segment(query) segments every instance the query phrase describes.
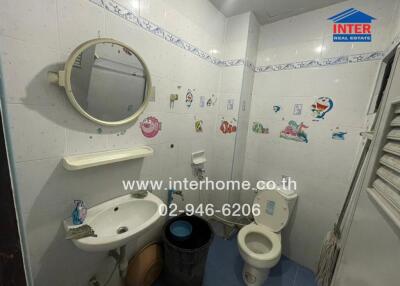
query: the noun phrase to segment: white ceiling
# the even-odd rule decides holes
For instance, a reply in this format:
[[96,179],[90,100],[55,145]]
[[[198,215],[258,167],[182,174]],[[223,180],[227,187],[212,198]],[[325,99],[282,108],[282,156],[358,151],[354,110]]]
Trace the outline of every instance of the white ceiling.
[[325,7],[339,2],[343,2],[345,0],[210,0],[218,10],[220,10],[225,16],[229,17],[251,11],[253,11],[261,25],[266,24],[313,10]]

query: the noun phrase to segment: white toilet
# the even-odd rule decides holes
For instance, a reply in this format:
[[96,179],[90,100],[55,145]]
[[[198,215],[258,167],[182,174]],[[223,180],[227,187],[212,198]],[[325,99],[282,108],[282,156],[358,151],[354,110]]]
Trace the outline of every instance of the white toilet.
[[254,200],[254,204],[259,204],[261,212],[259,216],[254,216],[255,222],[244,227],[238,232],[238,243],[239,251],[245,263],[243,270],[243,279],[246,285],[257,286],[262,285],[268,276],[270,268],[274,267],[279,262],[281,255],[281,230],[286,226],[291,212],[297,199],[297,194],[293,191],[284,191],[278,188],[275,190],[268,190],[260,191],[256,196]]

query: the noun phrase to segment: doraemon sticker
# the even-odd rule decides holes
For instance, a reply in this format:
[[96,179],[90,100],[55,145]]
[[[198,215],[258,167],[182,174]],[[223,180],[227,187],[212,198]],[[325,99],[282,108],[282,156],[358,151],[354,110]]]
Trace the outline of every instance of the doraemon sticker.
[[188,88],[186,95],[186,97],[185,102],[187,107],[189,108],[192,106],[193,100],[193,96],[194,98],[193,91],[195,90],[189,89]]
[[324,119],[325,119],[326,114],[332,110],[334,105],[333,101],[331,98],[327,97],[319,97],[313,105],[312,103],[311,110],[313,115],[315,119],[314,120],[314,121],[318,121]]
[[269,134],[269,129],[264,127],[262,123],[258,122],[253,122],[252,129],[253,132],[259,134]]
[[161,129],[161,123],[156,117],[152,116],[145,118],[140,124],[140,128],[142,132],[143,135],[147,138],[152,138],[156,136],[159,132]]
[[198,134],[199,133],[203,132],[203,120],[200,120],[195,118],[195,130]]
[[220,128],[219,128],[222,133],[224,134],[228,134],[235,133],[237,130],[237,122],[235,118],[229,121],[222,118]]
[[215,105],[217,101],[217,97],[213,94],[211,96],[207,101],[207,106],[210,107]]
[[304,125],[302,121],[299,125],[296,121],[293,120],[289,121],[288,125],[282,132],[281,130],[280,136],[281,138],[298,142],[308,143],[308,137],[304,130],[304,129],[308,128],[308,126]]
[[273,111],[276,113],[280,112],[281,110],[281,106],[279,105],[274,105],[273,107]]
[[293,115],[296,115],[297,116],[302,114],[303,104],[295,104],[294,107],[293,111]]

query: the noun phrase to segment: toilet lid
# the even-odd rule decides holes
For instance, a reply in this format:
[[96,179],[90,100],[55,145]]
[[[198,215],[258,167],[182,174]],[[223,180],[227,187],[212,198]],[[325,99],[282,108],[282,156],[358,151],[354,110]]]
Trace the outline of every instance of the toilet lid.
[[254,200],[254,204],[260,205],[260,214],[257,216],[254,215],[255,222],[260,225],[264,225],[274,232],[278,232],[282,230],[286,226],[289,216],[289,212],[287,203],[283,197],[275,191],[262,191],[257,194]]

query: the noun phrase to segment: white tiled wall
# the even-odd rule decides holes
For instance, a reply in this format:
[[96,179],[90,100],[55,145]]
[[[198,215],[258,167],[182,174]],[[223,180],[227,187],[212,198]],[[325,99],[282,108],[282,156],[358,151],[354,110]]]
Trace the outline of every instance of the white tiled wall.
[[[89,1],[73,0],[46,0],[33,2],[19,0],[15,1],[2,1],[0,12],[0,46],[8,124],[16,174],[16,193],[20,203],[32,277],[35,285],[84,286],[93,274],[100,274],[100,279],[113,268],[106,253],[93,254],[80,251],[64,238],[62,220],[71,215],[73,199],[83,199],[91,206],[125,193],[120,180],[127,179],[160,179],[192,177],[190,157],[193,151],[205,149],[208,161],[206,168],[208,174],[216,173],[213,142],[219,135],[218,129],[220,106],[230,94],[241,93],[236,89],[220,91],[222,68],[206,61],[154,35],[97,5]],[[99,36],[115,38],[134,48],[144,59],[149,68],[156,91],[156,97],[137,122],[119,127],[103,127],[90,122],[76,112],[66,98],[65,91],[47,82],[47,72],[61,69],[70,52],[80,43]],[[197,0],[188,2],[181,0],[168,1],[156,0],[124,1],[119,2],[139,14],[207,52],[222,58],[224,50],[223,46],[227,21],[208,1]],[[67,172],[60,163],[63,156],[68,155],[132,147],[145,144],[154,147],[154,157],[75,172]],[[156,116],[162,123],[162,129],[159,135],[152,139],[143,138],[138,123],[149,115]],[[131,252],[157,235],[158,227],[130,244]],[[218,99],[216,106],[199,108],[199,96],[205,96],[207,100],[214,93]],[[189,110],[184,104],[184,97],[188,88],[194,89],[194,102]],[[200,198],[198,192],[187,192],[185,196],[185,202],[197,203]],[[196,133],[194,127],[195,117],[204,121],[204,133]],[[170,93],[179,93],[179,100],[172,111],[168,99]],[[233,74],[226,74],[223,80],[229,81],[238,74],[233,69]],[[233,149],[233,141],[224,137],[229,149]],[[222,170],[232,170],[228,163],[224,166],[218,166]],[[166,194],[159,192],[159,196],[165,199]]]
[[[334,57],[346,55],[377,51],[384,51],[388,46],[393,37],[393,22],[397,19],[394,12],[397,10],[398,0],[385,0],[381,1],[373,0],[352,0],[343,2],[319,10],[306,13],[267,25],[262,26],[259,47],[257,65],[261,66],[294,62],[307,59],[316,59]],[[336,43],[332,42],[332,23],[326,19],[350,7],[358,9],[378,19],[373,22],[372,36],[374,40],[370,43]]]
[[[121,179],[161,179],[191,177],[190,153],[204,148],[207,155],[206,171],[210,178],[223,180],[242,177],[253,180],[291,175],[297,180],[300,198],[293,220],[284,233],[284,250],[290,257],[307,266],[313,267],[325,232],[332,224],[343,200],[364,120],[364,115],[379,63],[373,62],[277,72],[255,73],[249,66],[239,65],[227,68],[216,65],[174,45],[113,13],[87,0],[44,0],[40,1],[4,0],[0,12],[0,51],[5,89],[5,98],[16,176],[16,194],[20,203],[34,285],[84,286],[92,274],[98,273],[103,281],[112,266],[105,253],[93,254],[81,252],[63,237],[62,220],[70,215],[72,199],[83,199],[91,206],[124,193],[121,184]],[[398,7],[395,0],[375,1],[350,1],[261,27],[250,12],[227,19],[206,0],[118,0],[120,4],[211,55],[223,60],[244,59],[259,66],[357,53],[384,50],[397,33],[398,28],[390,16]],[[101,127],[86,120],[71,107],[63,90],[47,82],[47,72],[59,70],[71,51],[82,42],[99,36],[115,38],[134,48],[144,59],[149,67],[157,96],[137,122],[121,127]],[[349,7],[359,8],[377,18],[373,44],[331,44],[327,18]],[[126,148],[145,144],[154,147],[155,157],[71,173],[63,169],[60,160],[66,155]],[[296,119],[309,123],[309,144],[290,142],[279,138],[279,133],[292,117],[292,105],[303,102],[303,114]],[[312,123],[309,108],[316,97],[329,96],[335,99],[335,108],[324,122]],[[156,138],[149,139],[142,137],[138,122],[151,115],[162,121],[162,130]],[[240,128],[236,134],[222,134],[219,129],[222,118],[229,121],[236,117]],[[131,252],[156,236],[159,227],[129,245]],[[232,198],[224,191],[208,197],[216,206],[229,200],[237,200],[236,194]],[[269,135],[254,134],[251,130],[252,121],[260,121],[271,130]],[[330,130],[339,126],[349,133],[344,141],[332,141]],[[217,105],[200,109],[199,103],[200,95],[208,98],[213,94],[217,97]],[[190,110],[184,105],[184,98],[187,88],[194,89],[194,101]],[[185,202],[200,202],[198,192],[185,192]],[[194,119],[204,120],[204,133],[194,133]],[[172,111],[169,106],[170,93],[178,93],[180,98]],[[276,115],[271,109],[274,104],[282,105],[283,111]],[[241,201],[252,201],[252,194],[242,194]],[[234,100],[234,109],[227,110],[227,100]],[[304,229],[304,225],[312,226],[313,232]],[[164,199],[166,194],[156,193]],[[332,170],[332,165],[341,167]]]
[[[281,180],[282,176],[291,176],[296,180],[299,197],[291,222],[283,231],[283,252],[299,263],[314,269],[319,256],[320,246],[327,231],[331,229],[337,217],[347,192],[360,142],[359,134],[363,129],[367,109],[379,66],[379,61],[274,72],[259,72],[255,76],[244,172],[244,177],[252,181],[268,179]],[[398,1],[370,1],[349,1],[287,19],[261,27],[257,62],[258,66],[268,65],[375,51],[385,50],[393,39],[392,22]],[[373,43],[348,44],[332,42],[331,24],[326,19],[352,6],[378,19],[373,24]],[[290,119],[303,123],[310,127],[306,131],[310,143],[301,143],[282,139],[279,134],[287,125]],[[323,96],[331,97],[334,101],[334,109],[326,115],[326,119],[319,122],[314,122],[310,109],[315,100]],[[256,120],[269,128],[270,134],[255,134],[251,129],[251,125]],[[337,128],[348,133],[343,141],[332,140],[332,131]],[[255,194],[242,192],[242,202],[251,202]],[[293,115],[294,104],[303,104],[302,115]],[[272,109],[273,105],[280,105],[283,109],[276,114]]]

